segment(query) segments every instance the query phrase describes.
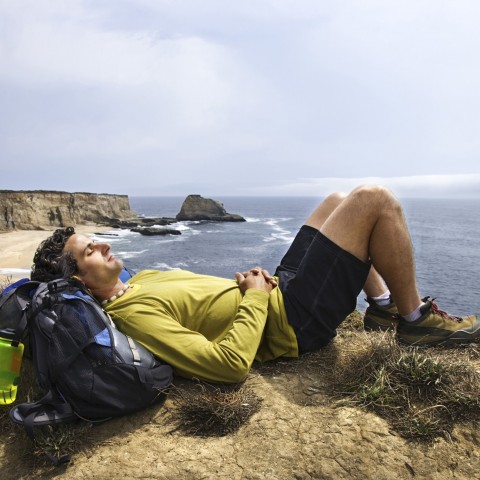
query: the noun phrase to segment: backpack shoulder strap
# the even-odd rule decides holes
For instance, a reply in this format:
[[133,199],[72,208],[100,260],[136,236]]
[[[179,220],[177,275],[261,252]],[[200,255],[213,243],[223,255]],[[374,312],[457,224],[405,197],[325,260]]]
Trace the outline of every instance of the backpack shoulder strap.
[[[39,426],[51,425],[75,421],[78,419],[69,403],[65,402],[54,389],[50,389],[45,396],[36,402],[24,403],[17,405],[11,409],[9,415],[11,420],[15,423],[23,425],[28,436],[34,441],[36,440],[34,427]],[[66,463],[71,459],[69,455],[57,456],[46,454],[55,465]]]
[[16,326],[11,344],[16,347],[23,338],[27,328],[28,318],[28,311],[31,305],[32,297],[41,282],[35,281],[22,281],[16,288],[12,289],[0,297],[0,308],[11,296],[16,295],[16,301],[22,311],[20,320]]

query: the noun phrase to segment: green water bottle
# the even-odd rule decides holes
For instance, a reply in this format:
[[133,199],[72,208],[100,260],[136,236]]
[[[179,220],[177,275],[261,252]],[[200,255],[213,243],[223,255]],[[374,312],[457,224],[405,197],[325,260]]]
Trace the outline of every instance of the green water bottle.
[[20,377],[20,371],[24,349],[24,345],[20,342],[10,339],[0,337],[0,405],[8,405],[15,401]]

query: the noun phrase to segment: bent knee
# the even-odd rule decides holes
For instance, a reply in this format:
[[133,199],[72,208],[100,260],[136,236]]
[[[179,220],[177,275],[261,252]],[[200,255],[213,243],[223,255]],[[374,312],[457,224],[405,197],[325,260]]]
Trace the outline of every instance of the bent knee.
[[332,210],[342,203],[348,195],[346,193],[342,192],[335,192],[331,194],[330,194],[326,197],[322,203],[324,203],[333,206]]
[[379,207],[388,207],[399,206],[399,203],[397,199],[390,189],[381,185],[362,185],[353,190],[351,194],[361,201],[362,201],[368,204],[375,205]]

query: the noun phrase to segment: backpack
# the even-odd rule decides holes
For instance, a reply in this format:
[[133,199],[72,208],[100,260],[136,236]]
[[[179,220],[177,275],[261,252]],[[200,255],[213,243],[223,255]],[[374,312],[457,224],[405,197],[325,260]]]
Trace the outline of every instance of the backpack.
[[[31,352],[38,383],[45,395],[40,401],[16,405],[10,412],[10,419],[23,425],[30,437],[34,438],[33,427],[64,422],[79,418],[92,422],[103,421],[142,409],[164,398],[165,390],[171,385],[173,378],[173,369],[131,338],[117,330],[109,316],[89,293],[81,282],[73,279],[59,279],[47,283],[29,282],[7,293],[22,305],[26,295],[36,286],[35,292],[27,307],[23,306],[22,313],[23,320],[17,316],[17,322],[22,325],[26,320]],[[18,339],[26,336],[18,327],[15,334]],[[0,326],[3,315],[3,305],[0,310]]]

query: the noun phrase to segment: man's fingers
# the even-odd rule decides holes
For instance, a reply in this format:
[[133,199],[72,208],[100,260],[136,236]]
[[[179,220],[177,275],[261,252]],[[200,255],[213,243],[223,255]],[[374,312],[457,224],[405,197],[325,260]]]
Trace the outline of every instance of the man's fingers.
[[[237,272],[237,274],[242,275],[242,280],[243,280],[249,276],[252,275],[256,276],[258,275],[262,275],[266,281],[272,285],[273,286],[277,286],[277,282],[276,281],[268,271],[259,266],[258,266],[246,271],[245,271],[241,273]],[[236,277],[238,281],[241,281],[241,280],[240,280]]]
[[257,275],[261,273],[262,269],[260,267],[256,267],[246,271],[242,272],[242,274],[245,278],[246,277],[253,274],[253,275]]
[[245,280],[245,275],[244,273],[236,272],[235,274],[235,278],[237,281],[239,283]]
[[267,270],[263,269],[262,268],[262,273],[264,277],[268,282],[274,286],[278,285],[277,284],[276,280],[270,274]]

